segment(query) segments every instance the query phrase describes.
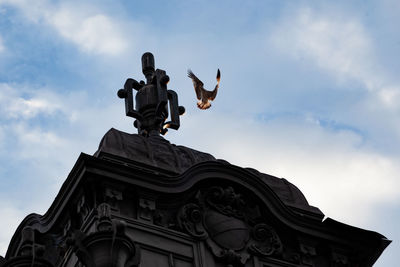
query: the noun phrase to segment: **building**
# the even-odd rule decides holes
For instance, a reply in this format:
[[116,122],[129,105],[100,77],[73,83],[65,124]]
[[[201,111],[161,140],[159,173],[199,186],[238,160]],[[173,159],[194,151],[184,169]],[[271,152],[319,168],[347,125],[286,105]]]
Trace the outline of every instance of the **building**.
[[[5,258],[0,258],[0,267],[46,266],[69,267],[75,266],[98,267],[129,267],[133,266],[150,267],[201,267],[229,267],[252,266],[256,267],[301,266],[329,267],[350,266],[359,267],[372,266],[390,241],[380,234],[351,226],[329,219],[324,220],[324,216],[318,208],[309,205],[300,190],[286,180],[258,172],[257,170],[235,166],[223,160],[217,160],[212,155],[181,146],[174,145],[159,135],[170,129],[179,129],[179,117],[185,110],[179,105],[176,92],[166,89],[169,79],[164,70],[154,69],[154,58],[149,52],[142,56],[142,66],[147,83],[128,79],[118,95],[125,100],[127,115],[136,118],[135,125],[139,134],[129,134],[113,129],[109,130],[102,139],[97,152],[93,155],[81,154],[48,211],[44,215],[30,214],[21,222],[11,241]],[[133,89],[138,91],[135,102],[133,98]]]

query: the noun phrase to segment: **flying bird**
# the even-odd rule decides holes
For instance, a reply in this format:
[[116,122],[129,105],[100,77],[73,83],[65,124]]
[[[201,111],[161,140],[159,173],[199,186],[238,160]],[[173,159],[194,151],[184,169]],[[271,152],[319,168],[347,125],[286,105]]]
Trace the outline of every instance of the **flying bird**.
[[189,69],[188,72],[188,77],[191,78],[193,83],[196,94],[198,100],[197,104],[198,108],[203,109],[208,109],[211,105],[210,101],[213,101],[216,97],[219,86],[220,78],[220,70],[218,69],[216,78],[217,82],[217,83],[213,91],[209,91],[203,88],[204,85],[202,81],[198,79],[194,73]]

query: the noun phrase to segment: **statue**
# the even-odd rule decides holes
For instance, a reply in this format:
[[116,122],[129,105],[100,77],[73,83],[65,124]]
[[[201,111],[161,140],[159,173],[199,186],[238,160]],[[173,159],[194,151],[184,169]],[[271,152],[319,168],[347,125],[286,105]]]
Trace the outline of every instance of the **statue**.
[[[118,96],[125,99],[125,107],[127,116],[135,118],[134,126],[138,129],[138,134],[145,136],[157,135],[160,134],[165,135],[169,128],[176,130],[180,127],[180,123],[179,116],[184,114],[186,108],[178,105],[178,97],[175,91],[166,89],[169,81],[169,77],[164,70],[159,69],[155,69],[155,65],[154,56],[148,52],[142,55],[142,69],[143,73],[146,78],[146,84],[143,80],[139,82],[131,78],[127,79],[123,89],[118,90]],[[134,88],[137,92],[135,97],[136,103],[134,105],[133,92]],[[170,117],[169,121],[166,120]]]

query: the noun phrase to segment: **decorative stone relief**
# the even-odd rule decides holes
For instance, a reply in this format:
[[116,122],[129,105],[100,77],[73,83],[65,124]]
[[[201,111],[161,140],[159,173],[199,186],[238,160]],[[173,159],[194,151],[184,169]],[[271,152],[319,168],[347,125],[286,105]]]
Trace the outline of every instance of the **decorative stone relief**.
[[111,207],[113,210],[118,211],[119,211],[118,202],[123,200],[123,196],[122,192],[116,189],[111,188],[107,187],[105,190],[105,198],[107,202]]
[[153,222],[153,217],[155,212],[156,206],[155,202],[153,199],[141,197],[139,200],[139,204],[138,215],[139,219],[150,222]]
[[77,213],[79,217],[80,223],[82,225],[89,213],[89,208],[87,204],[85,199],[85,195],[82,195],[82,196],[79,200],[77,204]]
[[279,238],[276,233],[272,227],[263,223],[255,225],[252,229],[252,235],[253,239],[249,246],[249,250],[255,254],[263,256],[269,256],[274,254],[278,254],[282,252],[282,244]]
[[140,252],[139,248],[129,236],[125,233],[125,224],[123,221],[111,219],[111,208],[109,204],[103,203],[99,205],[97,210],[98,214],[97,228],[95,232],[88,235],[77,229],[73,231],[67,240],[67,244],[73,248],[73,250],[81,263],[87,267],[107,267],[111,266],[120,267],[137,267],[140,262]]
[[314,266],[313,261],[316,255],[316,251],[315,247],[303,244],[300,244],[300,249],[302,256],[302,264],[309,266]]
[[192,236],[200,240],[204,240],[207,245],[217,260],[229,266],[243,266],[249,258],[253,255],[265,256],[278,255],[282,254],[282,244],[276,232],[272,227],[265,223],[254,223],[248,218],[253,218],[255,214],[249,214],[259,209],[251,208],[245,198],[232,187],[228,186],[224,188],[215,186],[203,191],[199,191],[194,201],[181,207],[177,217],[179,227]]
[[332,266],[335,267],[345,267],[350,266],[349,263],[347,256],[344,255],[340,253],[336,252],[332,252]]

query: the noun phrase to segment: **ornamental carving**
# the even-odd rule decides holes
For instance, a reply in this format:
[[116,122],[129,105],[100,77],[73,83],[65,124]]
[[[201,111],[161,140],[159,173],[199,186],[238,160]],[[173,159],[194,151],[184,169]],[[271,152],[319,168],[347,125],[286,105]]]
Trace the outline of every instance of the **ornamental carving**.
[[66,241],[67,246],[70,246],[83,266],[90,267],[107,267],[111,266],[116,267],[138,267],[140,262],[140,249],[126,232],[125,222],[111,218],[111,206],[106,203],[101,203],[97,209],[97,216],[96,231],[89,234],[85,233],[78,229],[73,229]]
[[[282,252],[282,244],[276,232],[272,227],[265,223],[255,223],[253,219],[256,208],[250,207],[249,203],[242,194],[236,192],[232,186],[220,187],[215,186],[208,189],[199,191],[194,201],[183,206],[178,213],[178,224],[181,229],[199,240],[204,240],[208,247],[216,258],[227,266],[243,266],[252,255],[265,256],[279,256]],[[259,217],[257,221],[261,221]]]

